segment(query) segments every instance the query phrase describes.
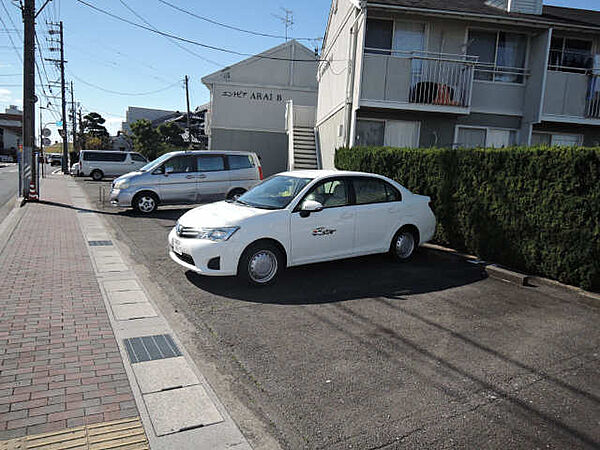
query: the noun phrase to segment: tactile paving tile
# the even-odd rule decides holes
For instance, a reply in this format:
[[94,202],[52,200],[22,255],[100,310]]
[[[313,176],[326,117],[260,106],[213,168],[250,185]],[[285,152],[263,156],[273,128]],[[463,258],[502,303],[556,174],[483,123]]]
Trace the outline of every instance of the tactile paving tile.
[[132,450],[149,450],[149,445],[139,416],[115,421],[88,425],[67,429],[61,431],[27,436],[6,441],[0,441],[0,450],[35,450],[50,449],[54,450],[79,449],[92,450],[109,449]]

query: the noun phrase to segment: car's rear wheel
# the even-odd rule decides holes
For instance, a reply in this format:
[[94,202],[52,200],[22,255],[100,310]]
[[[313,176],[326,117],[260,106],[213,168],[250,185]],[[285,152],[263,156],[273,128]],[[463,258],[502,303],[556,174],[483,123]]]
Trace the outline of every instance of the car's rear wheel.
[[103,172],[100,170],[96,169],[91,172],[91,177],[94,181],[98,181],[102,180],[103,176]]
[[409,261],[413,256],[418,245],[418,239],[414,231],[409,228],[402,228],[395,234],[390,247],[390,253],[396,261],[403,262]]
[[285,263],[283,256],[279,248],[274,244],[270,242],[258,242],[247,248],[242,255],[238,267],[238,275],[252,285],[259,286],[265,286],[274,282],[284,267]]
[[155,194],[148,192],[143,192],[145,193],[140,193],[135,196],[132,203],[133,208],[137,211],[145,214],[149,214],[157,210],[158,203],[158,199]]
[[238,198],[246,192],[246,190],[241,188],[237,188],[232,190],[227,194],[227,199],[230,200],[234,200]]

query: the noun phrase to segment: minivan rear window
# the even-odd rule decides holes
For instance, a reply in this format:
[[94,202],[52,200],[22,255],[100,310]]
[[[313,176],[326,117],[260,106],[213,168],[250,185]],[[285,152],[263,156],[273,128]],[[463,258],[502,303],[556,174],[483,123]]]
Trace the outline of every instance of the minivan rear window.
[[253,168],[254,166],[253,158],[249,155],[228,155],[229,169],[232,170],[237,170],[242,169]]
[[100,152],[83,152],[83,161],[98,161],[117,162],[121,162],[125,161],[127,155],[126,153],[108,152],[104,152],[98,151]]
[[131,157],[133,161],[143,162],[147,162],[147,161],[142,155],[135,153],[131,153]]

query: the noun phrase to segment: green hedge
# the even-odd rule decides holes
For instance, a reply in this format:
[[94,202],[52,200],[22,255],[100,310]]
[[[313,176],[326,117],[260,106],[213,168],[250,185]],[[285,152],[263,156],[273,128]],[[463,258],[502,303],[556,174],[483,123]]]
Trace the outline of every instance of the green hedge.
[[434,241],[464,251],[471,252],[484,259],[533,274],[539,274],[588,289],[600,290],[600,148],[526,148],[520,147],[501,149],[424,149],[364,148],[343,148],[336,151],[335,164],[338,169],[355,170],[378,173],[394,179],[414,192],[430,196],[438,224]]

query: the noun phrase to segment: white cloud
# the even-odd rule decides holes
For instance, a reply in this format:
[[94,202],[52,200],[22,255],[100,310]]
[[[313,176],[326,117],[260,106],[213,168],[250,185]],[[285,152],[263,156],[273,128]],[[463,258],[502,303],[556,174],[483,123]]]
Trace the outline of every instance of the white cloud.
[[122,122],[124,121],[124,118],[120,117],[116,117],[112,116],[114,117],[105,117],[106,121],[104,125],[107,129],[111,135],[116,135],[118,130],[119,132],[121,129]]
[[1,88],[0,89],[0,102],[10,102],[12,98],[12,93],[9,89]]

